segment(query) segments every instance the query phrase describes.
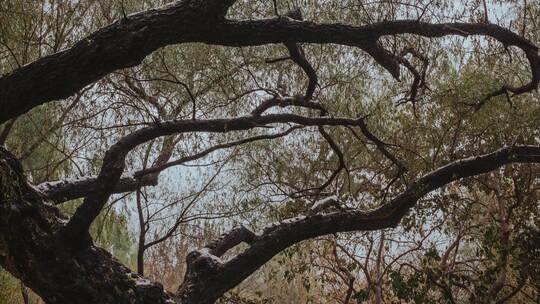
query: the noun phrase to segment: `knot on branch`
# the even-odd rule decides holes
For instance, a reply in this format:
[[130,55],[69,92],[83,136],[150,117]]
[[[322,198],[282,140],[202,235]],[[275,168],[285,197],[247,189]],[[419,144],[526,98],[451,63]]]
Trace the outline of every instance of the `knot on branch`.
[[207,274],[210,273],[215,273],[220,267],[223,263],[221,259],[210,252],[209,248],[204,248],[199,250],[195,250],[189,253],[186,258],[187,265],[188,269],[187,272],[193,275],[199,275],[203,273]]
[[232,248],[243,242],[250,244],[256,239],[256,235],[246,227],[242,225],[236,228],[235,228],[228,232],[223,234],[216,240],[205,247],[209,249],[209,253],[217,257],[220,257]]
[[300,21],[303,21],[303,15],[300,9],[301,8],[294,8],[286,13],[285,16],[286,16],[292,19]]
[[339,210],[343,210],[343,208],[337,197],[338,196],[333,195],[322,199],[315,202],[312,206],[310,210],[311,213],[314,214],[321,212],[330,208],[331,207],[333,207]]
[[229,9],[237,0],[206,0],[204,1],[192,1],[192,5],[201,5],[206,12],[212,17],[219,19],[224,19]]

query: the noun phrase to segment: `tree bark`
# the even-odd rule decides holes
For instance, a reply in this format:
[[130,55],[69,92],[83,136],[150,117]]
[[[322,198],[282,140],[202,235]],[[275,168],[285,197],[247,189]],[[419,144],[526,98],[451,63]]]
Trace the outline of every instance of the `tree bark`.
[[[107,152],[99,177],[67,185],[49,185],[47,195],[26,181],[19,160],[0,146],[0,265],[37,293],[49,304],[66,303],[84,304],[91,303],[156,303],[209,304],[245,279],[281,251],[298,242],[328,234],[350,231],[367,231],[395,227],[423,195],[459,179],[489,172],[509,163],[540,163],[540,147],[526,146],[507,147],[488,154],[456,161],[429,173],[412,182],[405,191],[374,211],[346,210],[324,214],[317,213],[286,221],[255,234],[245,229],[235,230],[203,249],[188,254],[185,279],[175,295],[167,293],[159,283],[149,281],[122,265],[107,252],[93,245],[88,229],[113,191],[127,191],[158,182],[154,179],[144,180],[129,176],[122,177],[126,154],[140,144],[158,137],[185,132],[228,132],[232,130],[247,130],[274,123],[292,123],[315,126],[328,125],[344,125],[361,126],[362,120],[303,117],[289,114],[258,116],[267,108],[263,107],[252,116],[229,119],[222,119],[162,122],[136,131],[125,137]],[[490,37],[507,46],[516,46],[524,52],[531,72],[531,81],[517,88],[507,85],[488,95],[492,97],[506,93],[520,94],[537,88],[540,81],[540,59],[536,45],[509,30],[493,24],[475,23],[454,23],[432,24],[414,20],[385,21],[364,26],[353,26],[341,24],[320,24],[283,17],[259,20],[226,20],[225,15],[235,0],[183,0],[160,8],[131,15],[95,32],[66,50],[40,59],[0,78],[0,123],[4,123],[42,104],[70,96],[85,86],[116,70],[137,65],[148,55],[159,48],[172,44],[196,42],[228,46],[252,46],[279,43],[290,45],[301,42],[326,44],[331,43],[356,47],[364,51],[396,78],[400,76],[400,60],[379,43],[380,37],[407,34],[433,38],[449,35],[478,35]],[[51,197],[63,200],[76,197],[86,197],[85,201],[68,223],[51,201]],[[248,243],[247,249],[225,262],[219,257],[241,242]],[[306,96],[310,98],[313,90],[309,89]]]
[[338,44],[356,47],[366,52],[395,78],[400,77],[400,58],[386,50],[378,41],[383,36],[410,34],[432,38],[454,35],[466,36],[477,35],[492,37],[506,46],[516,46],[524,51],[532,76],[530,82],[518,87],[505,85],[487,97],[494,97],[508,92],[519,94],[535,90],[540,82],[540,60],[537,47],[528,40],[505,28],[494,24],[476,23],[448,23],[434,24],[413,20],[384,21],[364,26],[353,26],[341,24],[321,24],[284,17],[259,20],[226,20],[225,15],[236,0],[183,0],[163,7],[131,15],[95,32],[68,49],[40,59],[0,78],[0,124],[18,116],[41,104],[68,97],[84,87],[100,79],[113,71],[138,65],[144,58],[156,50],[167,45],[195,42],[228,46],[253,46],[287,42],[300,43]]
[[137,271],[142,277],[144,274],[144,257],[146,241],[146,223],[144,219],[143,209],[141,199],[141,194],[140,190],[136,190],[136,200],[138,216],[139,224],[139,234],[137,250]]
[[[504,148],[488,154],[459,160],[442,167],[423,176],[411,184],[408,189],[388,203],[372,211],[346,210],[325,214],[314,214],[284,221],[275,226],[269,226],[257,235],[242,227],[228,233],[204,249],[191,252],[187,258],[187,269],[184,281],[174,297],[163,290],[162,285],[145,279],[119,263],[109,253],[93,245],[87,230],[76,235],[90,245],[81,247],[66,243],[59,232],[65,227],[65,219],[54,205],[47,201],[46,197],[26,181],[20,162],[11,154],[0,146],[0,265],[22,281],[50,304],[63,303],[163,303],[202,304],[213,303],[224,293],[238,284],[284,249],[296,243],[319,236],[346,231],[371,231],[395,226],[420,197],[453,181],[463,178],[489,172],[501,166],[512,163],[540,163],[540,147],[530,146],[517,146]],[[242,242],[249,244],[246,249],[226,262],[220,260],[220,256]]]
[[[69,247],[58,239],[55,233],[64,226],[65,220],[56,207],[46,200],[43,195],[27,182],[20,164],[13,155],[0,147],[0,265],[37,293],[47,304],[56,304],[73,303],[80,304],[101,303],[105,304],[112,303],[171,303],[171,295],[165,292],[161,284],[149,281],[132,272],[112,257],[108,252],[92,245],[78,251],[71,251]],[[80,238],[90,238],[87,234]]]

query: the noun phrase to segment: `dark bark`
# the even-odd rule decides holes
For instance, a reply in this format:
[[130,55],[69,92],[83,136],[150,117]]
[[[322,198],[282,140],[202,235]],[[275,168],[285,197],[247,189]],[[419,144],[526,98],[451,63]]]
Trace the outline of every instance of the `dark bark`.
[[18,69],[0,79],[0,124],[18,116],[43,103],[68,97],[87,85],[116,70],[137,65],[150,53],[166,45],[195,42],[228,46],[250,46],[277,43],[332,43],[357,47],[368,53],[394,77],[399,79],[400,69],[400,60],[381,46],[378,42],[379,37],[391,35],[412,34],[432,38],[453,35],[467,36],[480,35],[494,38],[506,46],[515,46],[523,50],[529,62],[532,78],[530,82],[520,87],[506,85],[492,94],[497,95],[507,92],[518,94],[534,90],[540,81],[540,59],[538,55],[538,48],[529,41],[507,29],[493,24],[477,23],[454,23],[434,24],[410,20],[386,21],[363,26],[354,26],[339,24],[319,24],[308,21],[300,21],[287,17],[279,17],[272,19],[241,21],[224,19],[227,10],[235,1],[204,0],[184,0],[164,7],[131,15],[93,33],[67,50],[45,57]]
[[[370,231],[396,227],[408,211],[416,204],[417,200],[432,191],[444,186],[453,181],[472,176],[489,172],[509,163],[540,163],[540,147],[532,146],[519,146],[517,147],[507,147],[485,155],[458,160],[429,173],[416,180],[400,195],[396,197],[388,203],[370,212],[364,212],[356,210],[347,210],[331,213],[310,215],[284,221],[276,225],[267,228],[260,234],[251,234],[243,232],[242,236],[249,236],[245,242],[249,244],[249,248],[224,263],[217,258],[223,254],[223,250],[213,250],[215,246],[211,243],[206,250],[192,252],[188,256],[187,261],[188,267],[185,280],[178,292],[177,299],[182,303],[212,303],[221,295],[238,284],[267,262],[275,255],[286,248],[296,243],[319,236],[341,232],[354,231]],[[238,242],[240,233],[234,232],[232,237],[221,239],[219,248],[233,248]],[[231,239],[230,244],[222,244],[227,239]]]
[[[56,204],[84,197],[93,192],[97,191],[97,176],[92,176],[79,179],[73,179],[51,182],[45,182],[37,185],[37,188]],[[158,175],[147,175],[139,177],[135,177],[130,175],[126,175],[121,177],[114,188],[112,193],[119,193],[132,192],[142,187],[149,186],[156,186],[158,183]]]
[[[310,102],[317,82],[315,72],[296,43],[330,43],[358,47],[368,54],[394,77],[399,78],[402,60],[379,44],[379,38],[390,35],[410,34],[433,38],[451,35],[480,35],[496,39],[504,45],[519,47],[527,58],[532,77],[528,83],[518,87],[506,84],[486,98],[508,93],[519,94],[536,89],[540,80],[540,60],[537,47],[522,37],[497,25],[482,23],[458,23],[432,24],[414,20],[386,21],[364,26],[352,26],[340,24],[321,24],[284,17],[260,20],[226,20],[225,15],[235,0],[183,0],[161,8],[131,15],[95,32],[67,50],[42,58],[0,78],[0,124],[13,119],[39,105],[69,96],[113,71],[137,65],[150,53],[166,45],[195,42],[227,46],[249,46],[282,43],[288,47],[291,57],[308,75],[309,80],[305,96],[289,100],[290,104],[318,108],[316,103]],[[309,126],[335,125],[363,126],[362,119],[312,118],[286,114],[259,116],[267,109],[284,101],[275,99],[254,112],[254,116],[225,119],[162,122],[139,130],[123,138],[108,150],[98,177],[67,184],[50,185],[47,196],[27,183],[18,160],[0,147],[0,265],[27,285],[49,303],[173,303],[172,295],[167,294],[160,284],[143,279],[118,262],[107,252],[94,246],[88,232],[89,226],[98,215],[112,193],[137,189],[157,182],[157,175],[122,177],[126,155],[135,147],[154,138],[185,132],[224,132],[251,129],[274,123],[292,123]],[[457,161],[427,174],[410,184],[406,190],[388,203],[373,211],[341,210],[331,213],[319,213],[285,221],[256,234],[244,228],[234,230],[202,250],[188,254],[185,280],[174,297],[179,304],[211,303],[246,278],[283,249],[304,240],[328,234],[350,231],[367,231],[395,227],[421,196],[459,179],[489,172],[509,163],[540,163],[540,147],[517,146],[504,148],[489,154]],[[85,200],[68,223],[51,202],[83,196]],[[246,249],[226,262],[218,258],[242,242],[249,244]],[[385,151],[381,141],[377,147]]]
[[37,293],[47,304],[84,303],[165,303],[170,298],[159,283],[151,282],[143,279],[118,262],[107,252],[92,245],[82,250],[74,252],[66,245],[57,241],[55,235],[64,225],[65,219],[54,206],[45,200],[44,196],[33,188],[24,178],[20,164],[11,154],[0,147],[0,265]]
[[[273,139],[288,135],[288,134],[302,126],[295,126],[282,133],[255,136],[242,139],[235,141],[217,145],[195,154],[166,162],[158,162],[153,166],[149,168],[137,171],[130,175],[123,175],[113,189],[111,193],[119,193],[132,192],[147,186],[156,186],[158,182],[159,173],[168,168],[201,158],[215,151],[232,147],[255,141]],[[58,204],[71,200],[85,197],[90,193],[96,191],[97,179],[95,176],[78,179],[72,179],[50,182],[43,182],[36,187],[51,200]]]
[[[65,221],[54,206],[47,202],[43,195],[30,186],[23,175],[20,163],[7,151],[0,148],[0,265],[20,279],[49,303],[165,303],[170,297],[159,284],[144,280],[119,263],[106,252],[92,245],[76,250],[69,244],[59,242],[56,236],[64,226]],[[488,172],[510,163],[540,163],[540,147],[520,146],[505,148],[486,155],[456,161],[427,174],[412,183],[408,189],[387,204],[373,211],[344,210],[326,214],[315,214],[288,220],[266,228],[259,235],[242,228],[234,230],[208,246],[206,250],[192,252],[187,257],[188,268],[185,280],[175,297],[177,303],[212,303],[225,292],[239,283],[282,250],[301,241],[323,235],[348,231],[364,231],[395,227],[417,200],[428,193],[458,179]],[[228,261],[221,261],[218,257],[241,242],[249,243],[248,248]]]
[[187,132],[223,132],[247,130],[275,123],[295,123],[307,126],[329,125],[334,126],[357,126],[362,119],[326,118],[312,118],[289,114],[274,114],[262,116],[248,116],[230,119],[195,120],[183,121],[173,121],[161,122],[134,132],[122,138],[106,152],[100,172],[95,184],[96,190],[88,194],[81,205],[58,235],[60,241],[70,245],[75,249],[82,248],[89,246],[88,237],[81,237],[86,235],[91,224],[99,214],[114,190],[124,170],[126,154],[139,145],[158,137]]
[[15,118],[12,119],[6,122],[2,129],[2,130],[0,133],[0,145],[5,145],[5,143],[10,133],[10,132],[14,125],[17,119]]
[[0,78],[0,123],[26,112],[36,106],[46,102],[68,97],[83,87],[96,81],[112,71],[137,65],[149,54],[159,48],[167,45],[197,40],[197,36],[210,30],[223,20],[229,6],[233,4],[233,0],[184,0],[164,7],[131,15],[99,30],[77,43],[71,48],[46,57],[18,69],[9,75]]
[[136,200],[138,216],[139,224],[139,234],[137,252],[137,273],[144,276],[144,256],[146,247],[146,234],[147,230],[146,227],[147,225],[144,216],[143,208],[141,198],[141,194],[140,190],[137,190],[136,195]]

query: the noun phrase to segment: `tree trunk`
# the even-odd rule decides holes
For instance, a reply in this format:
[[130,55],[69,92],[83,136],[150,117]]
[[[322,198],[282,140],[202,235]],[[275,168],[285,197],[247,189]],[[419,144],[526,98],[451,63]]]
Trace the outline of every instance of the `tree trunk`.
[[167,303],[172,297],[163,290],[162,285],[142,278],[122,265],[107,252],[94,246],[88,234],[80,236],[81,242],[88,244],[81,249],[73,252],[68,248],[74,248],[57,237],[56,233],[64,225],[65,220],[56,207],[46,201],[42,195],[25,180],[20,163],[12,155],[0,146],[0,265],[37,293],[47,304],[66,303],[84,304],[97,303],[105,304],[112,303]]

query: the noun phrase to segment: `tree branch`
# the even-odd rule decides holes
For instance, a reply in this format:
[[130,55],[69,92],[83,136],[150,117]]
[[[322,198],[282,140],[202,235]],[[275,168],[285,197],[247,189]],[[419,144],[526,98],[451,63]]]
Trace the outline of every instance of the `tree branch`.
[[95,183],[95,190],[88,195],[58,236],[62,241],[73,245],[74,249],[86,247],[91,244],[88,234],[88,229],[93,221],[99,214],[101,210],[114,190],[124,170],[125,164],[125,158],[130,151],[139,145],[155,138],[179,133],[194,132],[223,132],[246,130],[275,123],[294,123],[308,126],[331,125],[344,125],[355,126],[359,124],[359,120],[338,118],[312,118],[288,114],[275,114],[262,116],[248,116],[230,119],[175,121],[162,122],[136,131],[122,138],[105,153],[101,169]]
[[39,105],[54,100],[67,98],[79,90],[116,70],[137,65],[149,54],[165,45],[201,40],[201,33],[206,33],[224,20],[227,10],[237,1],[233,0],[182,0],[162,7],[130,15],[91,34],[68,49],[45,57],[18,69],[6,76],[0,78],[0,115],[0,123],[16,117]]
[[28,183],[20,163],[12,154],[0,147],[0,209],[0,266],[11,273],[34,291],[47,303],[101,303],[105,304],[122,303],[145,303],[168,304],[174,303],[170,294],[164,291],[161,284],[144,279],[121,264],[105,250],[92,246],[73,254],[63,243],[56,242],[54,234],[64,225],[64,218],[57,208],[49,204],[47,200]]
[[[318,78],[317,74],[315,70],[311,64],[307,59],[304,51],[302,47],[296,43],[286,42],[285,45],[287,48],[290,55],[291,60],[294,62],[304,71],[308,78],[308,84],[306,88],[306,91],[303,97],[303,102],[309,102],[313,97],[314,92],[318,83]],[[303,20],[303,18],[300,10],[298,9],[288,13],[287,16],[293,19],[298,20]]]
[[326,113],[326,109],[320,104],[316,102],[308,101],[307,102],[303,96],[275,96],[275,97],[268,99],[255,108],[251,113],[253,115],[260,115],[269,109],[278,106],[284,108],[284,107],[293,106],[308,108],[318,110],[323,113]]
[[215,151],[228,148],[256,141],[270,139],[274,139],[285,136],[298,129],[302,126],[296,126],[291,128],[290,128],[284,132],[273,134],[269,134],[250,137],[222,144],[219,144],[207,149],[193,155],[188,156],[172,161],[146,169],[141,170],[134,173],[136,177],[144,176],[151,173],[157,173],[167,168],[178,165],[201,158]]
[[[295,126],[284,132],[280,133],[250,137],[235,141],[217,145],[202,151],[198,153],[167,162],[157,161],[155,165],[149,168],[140,170],[133,173],[122,175],[117,184],[112,191],[112,193],[122,193],[134,191],[142,187],[151,186],[156,186],[158,183],[158,174],[165,169],[201,158],[215,151],[232,147],[255,141],[269,139],[273,139],[288,135],[293,131],[302,127]],[[96,191],[97,176],[91,176],[78,179],[70,179],[48,182],[44,182],[36,186],[39,190],[51,200],[58,204],[71,200],[87,196],[89,194]]]
[[[84,197],[98,190],[97,183],[97,176],[91,176],[78,179],[69,179],[42,183],[36,186],[44,195],[56,204]],[[158,176],[147,175],[138,177],[133,176],[136,174],[127,174],[120,177],[117,183],[111,193],[120,193],[131,192],[146,186],[156,186],[158,183]]]
[[[363,119],[359,126],[359,127],[363,135],[375,145],[379,151],[395,165],[398,167],[398,175],[402,173],[407,171],[407,167],[385,147],[389,145],[382,141],[369,130],[364,120]],[[352,128],[348,129],[356,136],[354,137],[360,138]]]
[[184,0],[160,8],[131,15],[95,32],[68,49],[40,59],[16,70],[10,74],[0,78],[0,106],[3,110],[0,114],[0,124],[48,101],[66,98],[91,83],[116,70],[137,65],[150,53],[166,45],[193,42],[230,46],[252,46],[276,43],[331,43],[357,47],[367,52],[395,77],[399,77],[399,66],[395,56],[384,50],[377,42],[380,37],[391,35],[411,34],[432,38],[454,35],[464,36],[479,35],[494,38],[506,46],[515,46],[523,50],[530,66],[532,77],[530,83],[517,87],[504,85],[505,92],[520,94],[536,89],[540,81],[540,60],[537,47],[528,40],[507,29],[493,24],[477,23],[450,23],[434,24],[412,20],[385,21],[363,26],[354,26],[339,24],[321,24],[284,17],[268,19],[241,21],[223,19],[226,10],[234,1],[205,0],[207,1]]
[[346,210],[324,214],[316,214],[289,219],[273,225],[266,228],[252,240],[248,248],[225,263],[210,255],[190,254],[187,261],[188,265],[185,282],[179,288],[176,298],[181,302],[211,303],[223,293],[235,286],[273,257],[277,253],[294,244],[304,240],[328,234],[351,231],[370,231],[395,227],[403,217],[416,203],[424,195],[449,183],[460,179],[486,173],[511,163],[540,163],[540,146],[514,146],[503,148],[494,152],[480,156],[461,159],[426,174],[416,180],[402,193],[386,204],[374,210],[366,212],[355,210]]

